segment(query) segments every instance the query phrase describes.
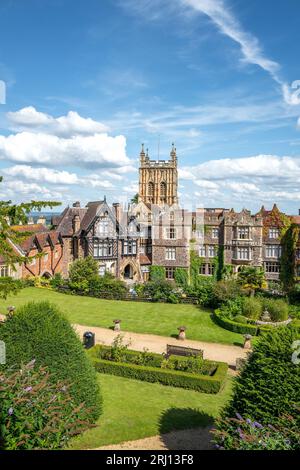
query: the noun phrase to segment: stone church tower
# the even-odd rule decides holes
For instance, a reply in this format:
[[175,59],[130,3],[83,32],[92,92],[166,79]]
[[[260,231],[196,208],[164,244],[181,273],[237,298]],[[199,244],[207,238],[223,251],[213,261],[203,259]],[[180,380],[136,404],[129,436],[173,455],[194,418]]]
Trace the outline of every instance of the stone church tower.
[[171,160],[150,160],[148,153],[148,149],[145,153],[143,144],[140,156],[139,181],[139,197],[138,201],[149,204],[162,205],[166,204],[171,205],[178,203],[177,191],[178,183],[177,160],[176,149],[172,143],[172,149],[170,154]]

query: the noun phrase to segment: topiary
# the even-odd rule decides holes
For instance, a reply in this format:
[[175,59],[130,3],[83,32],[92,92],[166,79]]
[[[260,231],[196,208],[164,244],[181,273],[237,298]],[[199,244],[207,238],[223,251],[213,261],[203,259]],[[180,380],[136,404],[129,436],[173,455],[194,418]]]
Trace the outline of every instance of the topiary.
[[263,308],[262,304],[260,300],[253,297],[246,297],[248,298],[244,298],[242,309],[243,315],[253,320],[257,320],[261,317],[263,309]]
[[101,411],[101,403],[99,387],[97,383],[95,370],[86,354],[78,337],[68,321],[60,312],[56,306],[46,302],[36,303],[32,302],[20,307],[13,316],[9,317],[4,323],[0,324],[0,339],[6,343],[6,365],[1,367],[20,366],[21,362],[27,363],[34,358],[37,365],[48,367],[51,374],[58,380],[67,381],[70,385],[70,394],[77,405],[83,403],[89,411],[87,418],[92,422],[97,419]]
[[295,409],[295,405],[299,402],[300,378],[300,367],[292,358],[296,350],[292,348],[296,341],[300,339],[300,334],[298,330],[291,326],[277,328],[265,333],[254,346],[254,350],[241,373],[237,378],[234,386],[233,397],[222,413],[223,418],[227,417],[232,418],[238,413],[245,418],[255,419],[259,421],[263,424],[267,424],[271,423],[275,425],[277,418],[284,414],[288,414],[296,418],[300,416]]

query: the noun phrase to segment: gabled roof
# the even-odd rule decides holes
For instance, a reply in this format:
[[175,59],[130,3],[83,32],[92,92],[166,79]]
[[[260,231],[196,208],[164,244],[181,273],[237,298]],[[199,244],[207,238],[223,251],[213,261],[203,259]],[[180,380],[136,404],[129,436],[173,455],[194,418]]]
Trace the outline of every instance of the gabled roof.
[[73,234],[73,220],[75,216],[79,216],[80,222],[82,222],[88,210],[88,208],[87,207],[83,208],[79,207],[67,207],[63,212],[60,217],[60,220],[56,228],[57,231],[60,232],[63,237],[66,236],[72,236]]

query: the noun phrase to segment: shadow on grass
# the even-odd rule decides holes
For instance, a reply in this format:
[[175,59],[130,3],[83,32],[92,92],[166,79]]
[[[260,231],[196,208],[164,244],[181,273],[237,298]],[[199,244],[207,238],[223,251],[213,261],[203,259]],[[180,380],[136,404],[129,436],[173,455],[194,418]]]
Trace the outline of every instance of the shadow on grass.
[[159,431],[164,444],[168,450],[197,450],[212,449],[210,430],[213,424],[214,420],[212,416],[192,408],[170,408],[163,413],[160,418]]

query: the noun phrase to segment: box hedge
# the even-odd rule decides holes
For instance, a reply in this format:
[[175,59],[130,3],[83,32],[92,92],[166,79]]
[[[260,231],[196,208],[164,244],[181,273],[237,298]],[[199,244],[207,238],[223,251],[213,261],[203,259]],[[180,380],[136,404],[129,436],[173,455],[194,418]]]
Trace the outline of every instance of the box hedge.
[[256,336],[259,332],[259,328],[255,325],[239,323],[229,319],[223,316],[220,310],[216,310],[214,313],[214,319],[217,324],[223,328],[230,331],[241,334],[249,334],[253,336]]
[[159,383],[170,386],[183,388],[211,394],[216,394],[223,388],[226,378],[228,367],[228,365],[224,363],[218,363],[217,368],[213,376],[192,374],[184,372],[167,369],[162,369],[157,367],[143,366],[133,364],[118,362],[113,362],[108,360],[98,359],[94,356],[93,360],[96,370],[101,373],[105,373],[133,379],[155,383]]

